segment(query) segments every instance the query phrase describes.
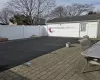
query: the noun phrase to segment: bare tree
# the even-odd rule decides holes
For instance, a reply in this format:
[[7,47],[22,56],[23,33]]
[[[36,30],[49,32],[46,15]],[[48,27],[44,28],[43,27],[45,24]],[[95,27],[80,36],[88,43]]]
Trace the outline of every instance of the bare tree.
[[0,21],[5,24],[8,24],[9,22],[10,17],[12,17],[13,13],[9,8],[6,7],[4,8],[0,11]]
[[57,7],[53,10],[52,11],[50,15],[50,17],[57,18],[61,18],[65,16],[65,10],[66,10],[63,6],[59,6]]
[[36,12],[37,16],[37,23],[39,20],[39,18],[43,18],[45,14],[46,15],[47,15],[49,10],[50,12],[51,10],[55,5],[55,0],[37,0],[37,14]]
[[78,16],[82,14],[87,12],[87,13],[93,10],[94,9],[93,5],[85,4],[74,4],[66,6],[66,10],[67,16]]
[[47,13],[47,10],[51,9],[55,4],[55,0],[12,0],[9,2],[8,3],[12,8],[14,10],[20,13],[21,14],[23,14],[30,17],[30,24],[34,24],[34,21],[33,21],[35,17],[36,19],[39,18],[45,14],[46,11]]
[[87,13],[93,10],[94,9],[93,5],[85,4],[74,4],[70,5],[64,6],[59,6],[57,7],[53,10],[52,11],[49,15],[49,16],[51,19],[54,18],[60,18],[65,17],[78,16],[82,15],[83,13]]

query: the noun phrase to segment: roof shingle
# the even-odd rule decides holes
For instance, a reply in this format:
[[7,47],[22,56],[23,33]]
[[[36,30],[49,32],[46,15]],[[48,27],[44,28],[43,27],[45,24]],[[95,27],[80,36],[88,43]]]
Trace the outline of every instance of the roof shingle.
[[81,21],[92,20],[96,20],[100,19],[100,14],[96,14],[94,15],[89,15],[77,16],[71,17],[61,18],[57,18],[47,21],[47,23],[51,23],[60,22],[66,22],[77,21]]

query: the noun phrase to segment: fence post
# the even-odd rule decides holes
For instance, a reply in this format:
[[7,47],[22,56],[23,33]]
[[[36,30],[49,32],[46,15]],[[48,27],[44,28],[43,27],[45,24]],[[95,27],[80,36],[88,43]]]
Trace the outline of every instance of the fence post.
[[40,33],[40,24],[39,27],[39,36],[41,36]]
[[24,25],[22,25],[23,29],[23,38],[25,38],[24,35]]

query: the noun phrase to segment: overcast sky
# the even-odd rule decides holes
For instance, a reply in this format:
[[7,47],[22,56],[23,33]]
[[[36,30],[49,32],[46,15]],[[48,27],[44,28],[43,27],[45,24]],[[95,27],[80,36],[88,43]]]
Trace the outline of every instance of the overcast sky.
[[100,4],[100,0],[58,0],[56,1],[60,4],[61,2],[61,4],[70,3],[80,3],[85,4],[83,3],[92,4]]
[[10,1],[8,0],[0,0],[0,9],[4,6],[7,1]]
[[[84,4],[85,3],[90,4],[94,4],[99,10],[100,6],[100,0],[56,0],[58,5],[61,5],[74,3],[80,3]],[[0,0],[0,10],[3,6],[4,8],[4,6],[7,1],[10,1],[8,0]]]
[[96,10],[100,10],[100,0],[57,0],[57,4],[62,5],[75,3],[88,4],[92,4],[98,9]]

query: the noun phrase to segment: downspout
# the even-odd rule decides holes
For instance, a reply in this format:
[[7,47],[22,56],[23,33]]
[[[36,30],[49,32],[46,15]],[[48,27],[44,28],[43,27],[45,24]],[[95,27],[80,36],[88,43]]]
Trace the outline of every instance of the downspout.
[[81,25],[80,24],[82,23],[79,23],[79,39],[80,37],[80,30],[81,28],[80,29]]
[[100,38],[100,33],[99,31],[100,27],[99,29],[100,25],[99,27],[100,23],[100,20],[98,20],[97,29],[97,36],[95,37]]
[[89,31],[89,25],[88,27],[86,23],[86,26],[87,36],[90,36],[88,35]]

